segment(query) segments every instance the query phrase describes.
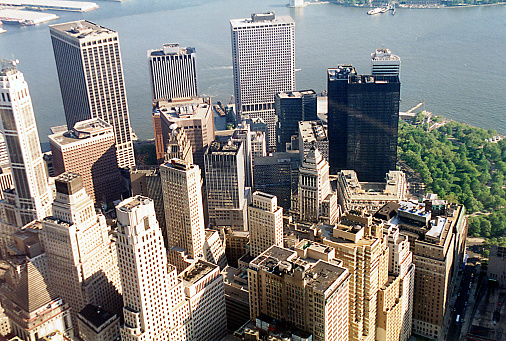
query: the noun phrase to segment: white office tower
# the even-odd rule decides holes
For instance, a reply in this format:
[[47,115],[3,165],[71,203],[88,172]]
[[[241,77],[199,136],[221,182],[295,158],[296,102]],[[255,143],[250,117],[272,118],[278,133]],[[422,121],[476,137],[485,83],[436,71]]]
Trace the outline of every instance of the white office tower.
[[[198,166],[179,159],[174,159],[161,165],[160,169],[166,222],[168,248],[182,248],[186,253],[187,257],[194,259],[202,258],[204,256],[205,228],[202,199],[201,180],[200,168]],[[184,270],[185,266],[179,262],[174,261],[171,256],[169,262],[177,267],[179,272]]]
[[4,192],[4,199],[1,203],[2,213],[2,221],[0,226],[2,250],[12,242],[11,236],[19,228],[34,220],[41,219],[50,214],[52,196],[48,185],[44,162],[42,156],[36,123],[27,83],[22,74],[16,67],[17,61],[10,62],[2,61],[0,76],[0,106],[1,118],[0,131],[4,136],[9,157],[9,162],[15,189],[14,191],[9,189]]
[[117,233],[118,255],[119,265],[123,289],[123,306],[124,324],[120,330],[122,341],[148,341],[185,340],[186,328],[189,323],[189,308],[185,300],[182,284],[178,279],[175,267],[168,264],[163,238],[155,214],[153,201],[147,197],[137,196],[122,201],[116,208],[118,223]]
[[378,49],[377,48],[376,52],[371,54],[371,74],[374,76],[399,76],[401,63],[400,57],[392,54],[390,50],[386,48]]
[[150,77],[152,88],[152,97],[153,101],[187,97],[197,97],[197,85],[195,56],[196,56],[195,48],[191,47],[180,47],[179,44],[164,44],[162,49],[153,50],[149,50],[147,54],[150,70]]
[[120,168],[126,168],[135,166],[135,162],[126,94],[120,51],[118,33],[112,30],[85,20],[51,25],[50,31],[68,130],[72,129],[77,122],[93,118],[100,118],[113,126],[116,142],[117,161]]
[[283,247],[283,209],[277,205],[277,197],[273,195],[257,191],[252,194],[252,202],[248,208],[248,221],[250,236],[250,253],[252,257],[256,257],[273,245]]
[[331,190],[329,178],[329,164],[322,156],[317,148],[312,148],[305,157],[304,161],[299,170],[298,198],[300,219],[301,221],[310,222],[314,222],[323,221],[329,224],[333,224],[337,221],[338,215],[338,210],[337,195]]
[[55,178],[56,195],[53,205],[53,215],[45,218],[42,222],[41,238],[45,249],[47,260],[49,281],[51,288],[71,306],[71,313],[74,326],[78,326],[77,315],[86,305],[91,304],[103,307],[107,310],[116,313],[121,310],[121,286],[117,260],[116,245],[111,239],[105,217],[101,214],[97,214],[94,208],[94,202],[86,193],[81,176],[66,172]]
[[187,333],[187,337],[182,340],[217,341],[221,341],[227,334],[226,310],[225,301],[224,280],[222,275],[218,266],[202,260],[198,260],[178,276],[182,281],[187,302],[189,303],[191,318],[191,333]]
[[238,117],[247,116],[252,118],[261,117],[268,126],[268,146],[273,148],[276,144],[274,97],[276,93],[295,90],[295,74],[294,21],[290,16],[276,16],[273,12],[252,14],[250,18],[231,20],[232,55],[233,63],[235,104]]

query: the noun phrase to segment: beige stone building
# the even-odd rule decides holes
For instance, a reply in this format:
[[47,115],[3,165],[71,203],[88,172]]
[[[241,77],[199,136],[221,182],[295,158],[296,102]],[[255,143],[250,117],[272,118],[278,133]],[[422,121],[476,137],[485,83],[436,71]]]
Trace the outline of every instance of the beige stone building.
[[349,297],[349,340],[371,341],[376,339],[376,326],[378,311],[378,293],[381,288],[388,285],[388,260],[389,256],[386,238],[383,235],[383,223],[378,220],[373,220],[372,216],[362,213],[352,214],[348,212],[337,225],[322,225],[318,227],[319,236],[324,244],[335,249],[335,257],[343,262],[342,266],[350,272]]
[[103,215],[96,213],[92,199],[88,196],[84,188],[81,176],[71,173],[63,173],[55,179],[56,197],[53,203],[53,215],[45,218],[42,222],[41,236],[47,257],[47,270],[50,286],[59,295],[71,306],[71,313],[74,327],[77,327],[77,313],[83,309],[88,303],[103,307],[109,311],[118,313],[121,309],[121,285],[118,267],[118,261],[115,242],[111,238],[109,228]]
[[252,320],[264,314],[274,319],[286,321],[295,327],[312,334],[313,340],[317,341],[328,340],[348,340],[348,287],[350,279],[348,270],[342,266],[341,262],[335,260],[335,250],[331,247],[307,240],[303,240],[292,250],[276,246],[272,246],[250,262],[248,270],[248,283],[250,302],[250,316]]
[[252,257],[256,257],[273,245],[283,247],[283,209],[277,205],[277,197],[273,195],[257,191],[252,194],[252,202],[248,209],[248,221],[250,237],[250,253]]
[[120,198],[122,187],[116,152],[115,139],[113,128],[110,124],[98,118],[94,118],[76,123],[72,130],[59,133],[48,136],[52,152],[54,172],[58,175],[64,172],[72,172],[81,175],[86,192],[91,197],[95,203],[108,203]]

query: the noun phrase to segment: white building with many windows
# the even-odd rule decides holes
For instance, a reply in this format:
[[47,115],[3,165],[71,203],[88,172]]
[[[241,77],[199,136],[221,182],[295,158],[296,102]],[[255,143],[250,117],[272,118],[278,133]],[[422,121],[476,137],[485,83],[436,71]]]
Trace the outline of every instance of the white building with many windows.
[[273,245],[283,247],[283,209],[277,205],[277,197],[273,195],[257,191],[252,194],[252,202],[248,208],[248,221],[250,236],[250,253],[252,257],[256,257]]
[[268,140],[269,147],[275,147],[276,143],[274,97],[276,93],[295,90],[295,64],[294,31],[295,21],[289,16],[276,16],[274,12],[252,14],[251,18],[235,19],[230,21],[231,28],[235,102],[238,117],[247,116],[252,118],[261,117],[267,125],[269,133]]

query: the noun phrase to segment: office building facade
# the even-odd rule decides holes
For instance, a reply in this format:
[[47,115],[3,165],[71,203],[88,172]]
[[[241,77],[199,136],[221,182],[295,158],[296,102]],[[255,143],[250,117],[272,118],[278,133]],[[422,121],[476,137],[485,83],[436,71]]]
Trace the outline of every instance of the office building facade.
[[53,159],[53,164],[55,175],[59,175],[65,172],[72,172],[81,175],[87,194],[92,198],[95,203],[109,203],[120,198],[122,187],[120,172],[118,166],[113,128],[110,124],[98,118],[77,122],[71,131],[50,135],[49,138]]
[[74,327],[78,326],[77,315],[86,305],[91,304],[103,307],[107,310],[116,313],[121,312],[121,285],[118,267],[116,245],[111,238],[109,228],[103,215],[96,213],[93,201],[86,193],[81,176],[73,173],[63,173],[55,179],[56,197],[53,203],[53,214],[42,221],[41,237],[46,252],[49,283],[51,287],[59,295],[71,306],[71,314]]
[[277,198],[273,195],[257,191],[252,194],[252,202],[248,208],[248,222],[250,237],[250,253],[252,257],[256,257],[273,245],[283,247],[283,209],[277,205]]
[[119,167],[126,168],[135,166],[135,161],[132,141],[132,137],[120,51],[118,33],[112,30],[85,20],[81,20],[73,22],[51,25],[50,31],[58,74],[68,129],[72,129],[77,122],[93,118],[99,118],[112,125],[116,141],[117,158]]
[[305,90],[303,91],[296,91],[282,92],[275,94],[274,106],[277,120],[276,130],[277,128],[277,144],[276,151],[281,152],[286,151],[286,144],[291,142],[292,135],[297,135],[300,121],[317,121],[317,94],[312,90]]
[[384,174],[396,169],[398,128],[400,93],[400,84],[398,76],[369,76],[357,75],[355,69],[350,65],[339,65],[338,68],[328,69],[328,129],[330,153],[329,157],[331,170],[334,174],[343,169],[355,170],[359,178],[367,182],[373,181],[378,182],[384,180]]
[[[250,262],[248,269],[248,284],[250,303],[250,319],[256,319],[264,315],[277,320],[283,320],[299,329],[312,334],[312,340],[318,341],[343,340],[348,340],[349,329],[348,324],[348,290],[351,280],[348,270],[334,256],[335,252],[333,248],[307,240],[303,240],[292,250],[276,246],[272,246]],[[306,339],[310,339],[311,335],[306,335]]]
[[377,50],[371,54],[371,74],[374,76],[400,76],[400,72],[401,62],[400,57],[392,54],[388,48],[384,48],[380,49],[375,49]]
[[191,47],[180,47],[179,44],[164,44],[162,49],[149,50],[147,54],[149,64],[152,95],[153,101],[187,97],[195,97],[198,95],[197,90],[196,64],[195,60],[196,54],[195,48]]
[[235,103],[238,117],[248,116],[252,118],[261,117],[268,126],[268,146],[274,149],[276,145],[276,137],[274,99],[276,93],[295,90],[295,73],[294,20],[288,16],[276,16],[273,12],[252,14],[251,18],[230,20],[231,29]]

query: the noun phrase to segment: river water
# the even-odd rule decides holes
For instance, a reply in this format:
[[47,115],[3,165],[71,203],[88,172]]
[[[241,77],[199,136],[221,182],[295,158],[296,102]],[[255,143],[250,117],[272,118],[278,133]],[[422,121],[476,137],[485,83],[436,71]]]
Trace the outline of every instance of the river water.
[[[246,17],[255,12],[275,11],[279,15],[291,15],[296,23],[295,36],[297,89],[326,90],[326,69],[341,63],[352,63],[360,74],[370,73],[370,55],[376,48],[387,47],[401,57],[401,110],[406,110],[424,100],[427,110],[439,115],[506,134],[506,6],[473,7],[444,9],[398,9],[395,16],[388,14],[368,16],[365,8],[354,8],[322,3],[295,9],[286,7],[285,1],[259,0],[126,0],[122,3],[99,1],[100,9],[86,13],[57,12],[60,18],[52,23],[84,19],[90,20],[119,32],[122,57],[132,126],[140,139],[153,137],[148,70],[146,53],[148,49],[160,48],[165,43],[179,43],[183,46],[194,46],[197,50],[199,93],[228,104],[233,90],[229,19]],[[33,27],[3,26],[9,31],[0,35],[0,57],[20,59],[19,68],[29,83],[41,141],[46,142],[50,127],[65,123],[53,53],[47,23]]]

